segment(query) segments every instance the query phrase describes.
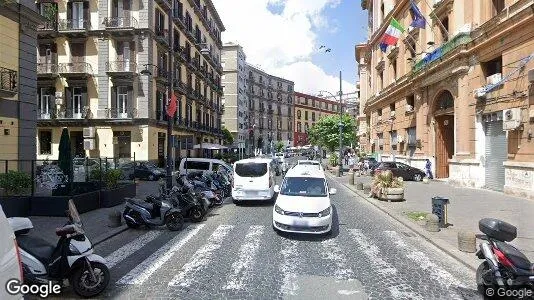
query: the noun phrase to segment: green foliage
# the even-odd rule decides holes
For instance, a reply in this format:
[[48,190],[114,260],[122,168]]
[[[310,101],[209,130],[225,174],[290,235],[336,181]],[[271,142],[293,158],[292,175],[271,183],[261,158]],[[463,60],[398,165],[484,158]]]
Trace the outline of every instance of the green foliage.
[[375,175],[372,182],[371,191],[372,195],[380,197],[380,195],[384,195],[388,193],[386,193],[386,189],[391,188],[403,188],[403,182],[401,177],[394,177],[390,170],[386,170]]
[[0,187],[4,189],[7,195],[22,195],[30,189],[32,185],[32,181],[31,176],[23,172],[10,170],[6,173],[0,174]]
[[343,145],[351,145],[356,146],[357,141],[356,136],[356,124],[354,119],[350,115],[345,114],[340,119],[340,115],[331,115],[323,117],[308,130],[308,140],[314,145],[324,147],[332,153],[339,145],[339,125],[341,119]]
[[106,188],[110,189],[114,188],[118,186],[118,182],[120,179],[122,175],[122,170],[118,169],[111,169],[103,170],[99,167],[96,168],[92,170],[91,169],[90,178],[91,180],[98,181],[102,180],[105,184]]
[[229,130],[226,127],[222,127],[223,139],[224,143],[228,145],[228,144],[232,144],[234,143],[234,139],[232,135]]
[[46,5],[44,9],[44,17],[49,21],[55,21],[58,10],[57,11],[57,6],[53,5]]
[[337,153],[332,153],[329,158],[329,162],[331,166],[336,167],[338,165],[339,161],[339,157]]
[[285,146],[283,142],[280,141],[279,140],[275,146],[276,152],[282,152]]

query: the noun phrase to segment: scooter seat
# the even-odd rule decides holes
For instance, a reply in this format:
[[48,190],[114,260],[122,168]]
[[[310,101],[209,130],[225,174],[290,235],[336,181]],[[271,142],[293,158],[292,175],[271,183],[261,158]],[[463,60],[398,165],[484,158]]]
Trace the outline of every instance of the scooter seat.
[[501,250],[508,259],[513,263],[515,267],[525,270],[531,270],[533,269],[533,265],[526,256],[514,247],[511,245],[504,242],[496,242],[497,247]]
[[150,211],[153,209],[153,204],[148,203],[144,201],[136,199],[130,199],[127,201],[133,204],[144,208]]
[[47,241],[41,238],[27,235],[17,236],[17,243],[19,247],[30,254],[36,258],[45,265],[47,265],[55,249],[55,246]]

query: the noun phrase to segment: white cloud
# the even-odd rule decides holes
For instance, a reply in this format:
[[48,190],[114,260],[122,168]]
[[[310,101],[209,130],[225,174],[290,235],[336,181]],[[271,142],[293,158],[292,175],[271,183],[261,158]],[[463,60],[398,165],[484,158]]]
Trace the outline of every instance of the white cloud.
[[[331,91],[339,91],[339,79],[325,73],[322,69],[311,62],[311,57],[319,47],[316,33],[317,29],[326,29],[335,30],[335,21],[328,20],[325,15],[325,9],[337,6],[341,0],[214,0],[214,4],[226,28],[222,36],[224,42],[234,42],[243,46],[249,63],[259,66],[269,73],[295,81],[296,90],[309,93],[315,93],[320,89],[325,89]],[[354,84],[344,81],[344,85],[350,91],[354,90]],[[276,13],[270,12],[269,7],[273,8]]]

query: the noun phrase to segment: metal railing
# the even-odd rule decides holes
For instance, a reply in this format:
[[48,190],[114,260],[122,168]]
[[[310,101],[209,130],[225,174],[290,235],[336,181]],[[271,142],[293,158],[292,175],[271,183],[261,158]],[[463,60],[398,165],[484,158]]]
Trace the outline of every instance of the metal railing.
[[46,21],[42,23],[40,23],[37,27],[37,31],[53,31],[57,30],[58,26],[58,22],[56,21]]
[[111,119],[130,119],[138,117],[138,112],[136,108],[129,107],[125,109],[127,110],[115,108],[110,108],[106,109],[106,118]]
[[433,62],[440,59],[450,52],[456,48],[460,46],[468,43],[472,40],[470,34],[471,33],[460,33],[455,36],[450,40],[445,43],[430,53],[422,59],[416,63],[414,67],[414,71],[416,72],[427,66]]
[[61,31],[84,31],[90,29],[90,22],[89,20],[81,19],[59,19],[58,24],[58,30]]
[[106,62],[106,71],[109,72],[132,72],[136,73],[137,71],[137,65],[135,62],[125,61],[109,61],[111,62]]
[[68,63],[59,63],[58,68],[60,73],[79,73],[92,74],[93,72],[92,67],[89,63],[83,62],[72,62]]
[[59,111],[58,110],[57,118],[60,119],[84,119],[88,116],[90,115],[90,109],[88,106],[84,106],[80,109],[72,109],[74,108],[68,109],[63,109]]
[[17,80],[18,76],[16,70],[13,70],[2,67],[0,67],[0,90],[5,91],[12,93],[16,93],[18,91]]
[[39,109],[37,112],[37,119],[44,120],[56,119],[57,117],[57,112],[55,109],[51,109],[45,110]]
[[58,72],[58,64],[46,63],[38,63],[37,66],[37,74],[57,74]]
[[138,26],[138,20],[133,17],[112,17],[110,18],[105,18],[104,21],[105,27],[108,29],[114,29],[133,28],[137,28]]

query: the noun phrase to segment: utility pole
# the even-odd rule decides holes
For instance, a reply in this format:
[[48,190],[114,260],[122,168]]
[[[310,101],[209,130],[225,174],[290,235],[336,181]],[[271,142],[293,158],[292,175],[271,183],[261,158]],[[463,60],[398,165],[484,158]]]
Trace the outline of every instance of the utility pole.
[[[172,116],[167,115],[167,147],[166,176],[166,185],[168,189],[172,189],[172,176],[173,164],[174,164],[172,156],[173,144],[173,139],[172,135],[174,115]],[[169,82],[168,87],[168,106],[172,98],[175,63],[174,62],[174,31],[172,17],[174,13],[175,7],[175,1],[173,1],[171,11],[169,15],[171,16],[170,20],[168,23],[168,27],[170,43],[170,54],[169,58],[170,66]]]
[[343,115],[342,98],[343,93],[342,92],[342,71],[340,71],[339,74],[340,85],[339,96],[339,114],[340,118],[339,123],[339,164],[338,177],[341,177],[343,174],[343,143],[343,126],[342,119]]

